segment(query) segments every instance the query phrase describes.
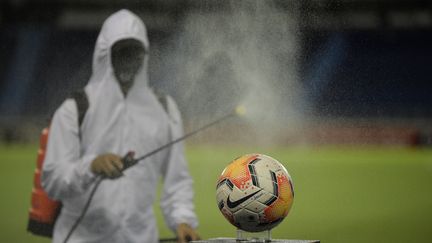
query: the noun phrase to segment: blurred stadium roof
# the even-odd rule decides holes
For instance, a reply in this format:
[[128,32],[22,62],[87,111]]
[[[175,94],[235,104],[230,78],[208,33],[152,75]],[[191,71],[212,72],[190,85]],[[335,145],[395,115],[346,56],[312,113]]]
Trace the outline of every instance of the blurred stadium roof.
[[[238,4],[242,1],[218,0],[166,0],[162,1],[152,0],[94,0],[90,1],[80,0],[3,0],[0,4],[1,9],[0,14],[2,22],[40,21],[54,23],[62,28],[97,28],[106,16],[114,10],[121,8],[132,8],[143,18],[150,28],[162,30],[175,24],[176,18],[180,17],[183,13],[197,9],[201,11],[216,11],[233,4]],[[294,9],[300,10],[299,19],[300,27],[311,29],[339,29],[343,28],[352,29],[401,28],[432,28],[432,1],[424,0],[272,0],[277,4],[288,11]]]

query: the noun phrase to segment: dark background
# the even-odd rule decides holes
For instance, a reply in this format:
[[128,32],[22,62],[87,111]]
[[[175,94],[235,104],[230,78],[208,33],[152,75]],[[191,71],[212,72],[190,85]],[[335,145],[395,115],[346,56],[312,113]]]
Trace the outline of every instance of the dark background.
[[[288,14],[295,13],[299,31],[299,80],[304,92],[303,96],[308,105],[307,113],[314,117],[421,120],[429,119],[432,115],[432,85],[430,71],[430,60],[432,56],[432,15],[430,2],[411,0],[379,1],[359,0],[327,1],[323,0],[309,1],[291,1],[275,0],[274,3]],[[149,38],[155,51],[151,53],[150,78],[153,86],[164,90],[168,81],[164,79],[168,67],[165,63],[169,40],[181,31],[180,25],[187,14],[193,11],[210,12],[222,11],[232,5],[233,1],[183,1],[179,0],[161,1],[93,1],[67,0],[59,1],[3,0],[0,5],[0,122],[3,128],[13,126],[32,119],[47,119],[71,91],[84,86],[90,75],[91,59],[95,41],[102,22],[110,14],[122,8],[129,8],[143,18],[149,30]],[[177,89],[167,89],[175,98]]]

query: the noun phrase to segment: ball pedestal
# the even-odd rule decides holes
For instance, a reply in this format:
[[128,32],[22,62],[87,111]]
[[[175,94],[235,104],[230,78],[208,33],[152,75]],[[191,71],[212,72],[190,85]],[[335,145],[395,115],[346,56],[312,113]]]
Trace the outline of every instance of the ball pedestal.
[[237,233],[236,241],[241,242],[263,242],[261,243],[271,242],[271,230],[268,230],[260,232],[250,232],[244,231],[240,229],[237,229],[236,235]]
[[196,243],[319,243],[319,240],[300,240],[276,239],[272,239],[271,234],[271,230],[253,233],[244,231],[237,228],[236,238],[224,238],[226,237],[212,238],[207,240],[193,241],[191,242]]

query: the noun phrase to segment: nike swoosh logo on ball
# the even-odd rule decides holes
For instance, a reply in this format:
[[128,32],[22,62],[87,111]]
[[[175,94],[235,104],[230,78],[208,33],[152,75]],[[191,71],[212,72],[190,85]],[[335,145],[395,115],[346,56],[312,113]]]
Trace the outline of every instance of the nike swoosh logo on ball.
[[235,201],[231,201],[230,198],[230,196],[228,196],[227,201],[227,206],[230,208],[234,208],[236,207],[247,200],[255,195],[262,190],[258,190],[260,191],[256,191],[256,192],[244,197],[240,199]]

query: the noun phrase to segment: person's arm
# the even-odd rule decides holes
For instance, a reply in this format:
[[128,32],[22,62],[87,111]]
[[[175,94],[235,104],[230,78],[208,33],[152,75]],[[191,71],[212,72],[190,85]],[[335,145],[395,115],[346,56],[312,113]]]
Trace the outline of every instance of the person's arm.
[[56,112],[53,117],[50,127],[49,135],[45,158],[43,166],[42,177],[42,185],[44,189],[51,198],[58,200],[63,200],[81,193],[89,186],[95,177],[95,174],[91,172],[91,163],[96,157],[96,155],[88,155],[81,157],[80,152],[81,148],[78,133],[77,109],[76,104],[72,99],[67,99]]
[[[194,211],[193,192],[193,181],[190,175],[184,153],[184,144],[179,142],[170,147],[167,161],[164,165],[163,170],[164,184],[163,189],[163,193],[161,201],[161,207],[167,224],[177,235],[180,242],[184,242],[189,236],[191,240],[196,240],[200,238],[194,229],[198,226],[198,221]],[[173,100],[168,97],[168,109],[171,122],[171,140],[175,139],[183,135],[182,121],[177,107]]]

